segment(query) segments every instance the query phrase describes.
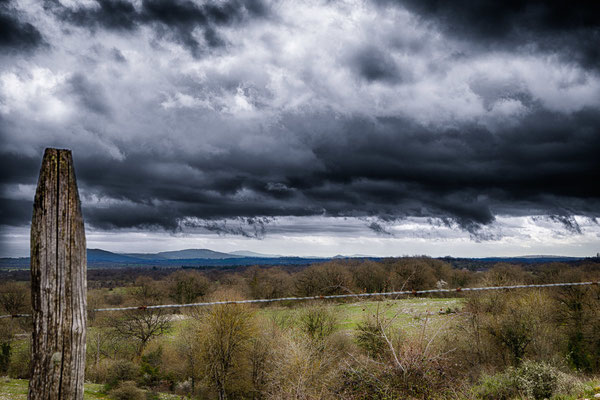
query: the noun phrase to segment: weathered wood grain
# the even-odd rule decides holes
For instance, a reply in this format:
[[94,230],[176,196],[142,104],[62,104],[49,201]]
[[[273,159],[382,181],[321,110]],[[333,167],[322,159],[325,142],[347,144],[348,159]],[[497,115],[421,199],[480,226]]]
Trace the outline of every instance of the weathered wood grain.
[[83,220],[71,152],[67,150],[46,149],[42,163],[34,204],[31,232],[31,271],[33,322],[32,345],[32,376],[30,381],[28,399],[33,400],[83,399],[83,389],[85,361],[86,309],[86,244]]

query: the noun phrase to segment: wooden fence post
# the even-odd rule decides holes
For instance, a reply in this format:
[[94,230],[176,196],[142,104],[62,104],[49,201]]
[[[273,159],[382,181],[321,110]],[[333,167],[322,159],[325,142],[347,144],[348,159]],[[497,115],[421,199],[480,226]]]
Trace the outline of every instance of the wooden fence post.
[[86,333],[86,244],[83,220],[74,169],[70,150],[45,149],[34,202],[30,248],[33,319],[32,348],[32,375],[29,385],[28,400],[83,400]]

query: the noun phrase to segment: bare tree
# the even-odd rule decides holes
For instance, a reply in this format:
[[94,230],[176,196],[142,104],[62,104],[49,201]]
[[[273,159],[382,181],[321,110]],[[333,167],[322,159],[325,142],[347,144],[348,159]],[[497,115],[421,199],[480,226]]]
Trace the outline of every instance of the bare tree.
[[111,319],[110,324],[118,335],[128,338],[134,338],[138,343],[137,356],[141,356],[146,346],[151,339],[166,333],[170,330],[172,324],[169,315],[162,309],[146,309],[144,310],[132,310],[124,311],[122,316]]

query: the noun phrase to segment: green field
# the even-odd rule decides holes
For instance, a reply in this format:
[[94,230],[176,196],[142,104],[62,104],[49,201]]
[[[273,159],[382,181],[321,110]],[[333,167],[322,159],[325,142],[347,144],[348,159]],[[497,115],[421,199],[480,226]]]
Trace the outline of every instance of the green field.
[[[393,321],[392,326],[410,331],[416,327],[421,327],[425,319],[430,327],[434,327],[446,320],[454,314],[461,311],[465,301],[465,298],[410,298],[406,299],[376,301],[372,300],[349,303],[325,303],[321,301],[293,303],[288,307],[279,305],[271,305],[257,309],[257,316],[276,321],[279,325],[292,326],[297,323],[298,319],[308,305],[331,307],[338,321],[338,329],[351,331],[368,316],[374,316],[377,312]],[[173,337],[191,321],[184,310],[181,316],[173,320],[173,328],[165,337]]]
[[[28,381],[21,379],[0,378],[0,400],[22,400],[27,399]],[[600,393],[600,381],[593,380],[587,382],[584,386],[582,392],[576,395],[566,396],[560,396],[559,400],[578,400],[584,398],[593,399],[596,394]],[[110,400],[110,397],[102,392],[103,385],[95,384],[85,384],[84,400],[90,400],[103,399]],[[182,399],[182,396],[159,393],[161,400],[171,400]]]
[[[0,380],[0,400],[22,400],[27,399],[28,385],[28,380],[20,379],[11,379],[2,377]],[[109,399],[111,398],[103,392],[104,385],[87,383],[89,384],[85,384],[84,400]],[[161,393],[159,395],[162,400],[170,400],[181,399],[181,396]]]
[[[363,301],[330,305],[338,319],[338,327],[343,330],[352,330],[365,318],[374,315],[378,312],[386,318],[393,319],[393,326],[410,328],[427,319],[434,324],[450,314],[461,310],[464,302],[463,298],[410,298],[410,299],[376,301]],[[301,304],[297,307],[292,308],[277,306],[269,306],[260,310],[259,314],[271,319],[295,322],[307,304]]]
[[[0,378],[0,400],[18,400],[27,398],[28,386],[28,380],[18,379]],[[84,399],[88,400],[101,399],[107,399],[108,397],[102,393],[103,385],[97,384],[85,384]]]

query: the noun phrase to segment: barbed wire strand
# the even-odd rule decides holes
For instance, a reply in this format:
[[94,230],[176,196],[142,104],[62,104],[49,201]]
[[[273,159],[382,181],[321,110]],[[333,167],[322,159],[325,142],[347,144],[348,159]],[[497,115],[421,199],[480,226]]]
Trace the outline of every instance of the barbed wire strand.
[[[431,294],[436,293],[453,293],[519,289],[579,286],[599,285],[599,281],[589,281],[587,282],[557,283],[547,284],[514,285],[506,286],[477,287],[446,289],[410,290],[370,293],[341,294],[337,295],[322,295],[298,297],[288,297],[268,299],[230,300],[210,302],[205,302],[182,304],[151,305],[110,308],[100,308],[91,310],[94,312],[118,311],[161,309],[173,308],[196,307],[203,307],[215,305],[237,304],[264,303],[291,301],[302,301],[313,300],[334,299],[354,297],[374,297],[378,296],[385,297],[389,296],[406,295]],[[31,317],[31,314],[17,314],[13,315],[1,315],[0,319],[8,318]]]

